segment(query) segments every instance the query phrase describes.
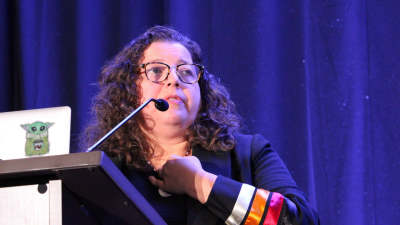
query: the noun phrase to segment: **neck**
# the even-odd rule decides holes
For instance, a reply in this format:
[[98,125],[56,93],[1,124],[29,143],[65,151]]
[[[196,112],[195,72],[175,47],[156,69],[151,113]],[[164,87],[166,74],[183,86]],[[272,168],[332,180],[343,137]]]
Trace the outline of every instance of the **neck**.
[[188,145],[186,140],[184,134],[178,135],[170,135],[174,132],[169,132],[171,130],[165,129],[169,131],[168,132],[158,133],[154,132],[154,130],[149,131],[142,129],[147,136],[147,140],[154,150],[154,154],[148,157],[147,159],[156,170],[163,166],[167,160],[172,156],[170,155],[185,156],[188,151]]
[[152,156],[148,158],[148,161],[152,167],[156,170],[157,170],[163,166],[168,160],[172,155],[182,156],[184,157],[188,155],[189,153],[189,149],[186,141],[181,143],[175,144],[159,144],[154,148],[156,153]]

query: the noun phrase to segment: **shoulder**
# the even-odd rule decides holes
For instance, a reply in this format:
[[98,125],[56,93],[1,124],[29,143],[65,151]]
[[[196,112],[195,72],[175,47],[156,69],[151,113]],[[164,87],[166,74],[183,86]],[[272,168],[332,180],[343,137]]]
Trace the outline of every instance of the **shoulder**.
[[249,144],[254,145],[253,147],[257,148],[270,147],[270,142],[263,137],[263,136],[259,134],[249,135],[238,134],[233,136],[236,141],[238,146],[239,145],[245,145],[251,143]]
[[237,143],[232,154],[234,166],[239,174],[238,180],[268,190],[282,185],[281,178],[285,178],[286,181],[284,185],[294,186],[295,184],[286,166],[279,156],[271,147],[269,142],[262,135],[257,134],[255,135],[238,135],[234,137]]
[[257,169],[257,163],[261,158],[265,159],[269,157],[270,143],[262,136],[258,134],[253,135],[234,135],[236,143],[235,147],[232,151],[232,157],[234,176],[236,180],[246,183],[251,184],[253,183],[253,178]]
[[259,154],[262,150],[266,148],[270,148],[270,142],[263,137],[263,136],[259,134],[255,134],[253,135],[234,135],[235,141],[236,141],[236,145],[234,149],[233,150],[236,154],[241,156],[244,157],[253,157]]

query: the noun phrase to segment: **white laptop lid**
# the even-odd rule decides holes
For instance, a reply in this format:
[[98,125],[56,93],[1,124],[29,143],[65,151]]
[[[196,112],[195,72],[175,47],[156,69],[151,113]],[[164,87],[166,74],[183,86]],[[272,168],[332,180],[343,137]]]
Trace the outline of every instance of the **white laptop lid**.
[[0,125],[3,129],[0,129],[0,159],[4,160],[52,155],[69,154],[71,115],[71,109],[67,106],[62,107],[39,109],[0,113]]

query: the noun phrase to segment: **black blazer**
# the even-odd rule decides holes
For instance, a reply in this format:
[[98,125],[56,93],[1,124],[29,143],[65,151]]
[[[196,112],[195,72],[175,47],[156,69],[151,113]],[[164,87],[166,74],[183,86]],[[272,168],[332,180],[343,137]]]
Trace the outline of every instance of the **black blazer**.
[[[319,217],[309,204],[305,195],[297,186],[284,164],[276,152],[271,149],[269,142],[260,135],[236,135],[235,139],[237,143],[234,149],[230,151],[220,151],[216,152],[203,149],[200,145],[193,148],[192,155],[197,157],[200,161],[204,170],[219,176],[206,203],[202,204],[191,197],[174,195],[165,199],[154,193],[159,191],[149,183],[148,178],[150,172],[142,172],[132,169],[123,171],[125,175],[163,217],[163,210],[169,210],[170,206],[175,206],[179,202],[183,202],[184,207],[174,212],[182,212],[187,224],[205,224],[209,225],[216,224],[224,224],[228,217],[232,214],[242,186],[244,184],[248,184],[254,187],[276,193],[282,196],[283,202],[277,218],[274,224],[319,224]],[[269,207],[271,195],[270,196],[262,216],[263,221],[267,218],[268,211],[273,209]],[[251,210],[250,205],[243,219],[242,224],[244,223]],[[254,199],[255,193],[251,199],[251,203]],[[157,205],[162,201],[163,206]]]

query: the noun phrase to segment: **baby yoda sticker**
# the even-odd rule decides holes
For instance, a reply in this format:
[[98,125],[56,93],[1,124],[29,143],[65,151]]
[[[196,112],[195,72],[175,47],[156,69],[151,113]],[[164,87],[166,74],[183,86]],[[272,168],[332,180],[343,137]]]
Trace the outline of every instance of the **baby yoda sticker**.
[[27,156],[38,156],[43,155],[49,153],[49,152],[48,129],[55,123],[45,123],[38,121],[31,124],[24,124],[20,126],[27,131],[26,135],[25,152]]

